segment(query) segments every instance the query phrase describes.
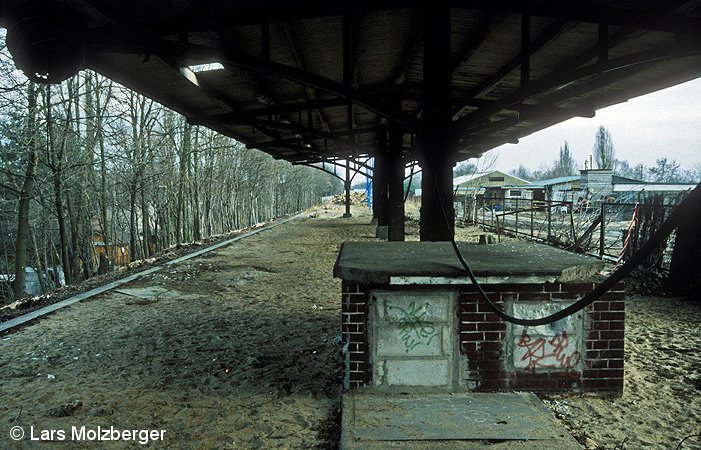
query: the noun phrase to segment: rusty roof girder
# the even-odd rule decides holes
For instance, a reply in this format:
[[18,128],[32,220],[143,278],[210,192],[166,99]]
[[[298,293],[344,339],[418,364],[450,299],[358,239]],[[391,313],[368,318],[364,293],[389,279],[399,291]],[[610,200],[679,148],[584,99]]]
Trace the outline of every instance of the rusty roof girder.
[[169,40],[152,40],[133,37],[129,43],[123,43],[111,41],[93,41],[93,46],[99,48],[104,52],[170,55],[177,56],[180,60],[199,59],[272,74],[303,85],[312,87],[352,102],[388,119],[408,130],[415,130],[417,126],[415,119],[388,104],[378,101],[371,95],[331,79],[287,65],[245,54],[216,48],[192,44],[184,44]]
[[633,65],[643,64],[686,55],[701,55],[701,46],[692,41],[691,43],[677,44],[644,51],[579,68],[572,69],[563,73],[558,71],[518,89],[511,94],[497,101],[489,107],[480,109],[473,113],[462,117],[455,122],[458,132],[465,130],[482,120],[488,118],[502,110],[524,101],[530,97],[548,92],[584,78],[629,67]]
[[[340,16],[357,11],[378,11],[400,9],[415,9],[420,7],[421,0],[357,0],[353,2],[320,2],[319,1],[274,2],[275,6],[267,5],[196,10],[187,14],[149,19],[143,19],[131,26],[117,24],[104,26],[94,29],[105,35],[113,36],[147,31],[151,37],[160,37],[181,33],[284,21],[298,21],[331,16]],[[495,13],[522,14],[588,23],[606,23],[617,26],[629,26],[643,29],[670,32],[686,32],[697,33],[701,26],[701,18],[695,17],[672,15],[662,16],[655,12],[640,8],[636,9],[610,6],[606,3],[580,2],[564,2],[556,0],[538,0],[526,2],[515,2],[507,0],[452,0],[451,8],[472,11],[482,11]]]
[[[0,24],[13,23],[15,9],[33,2],[60,3],[74,9],[87,25],[87,66],[161,102],[197,122],[286,160],[317,158],[348,153],[350,141],[358,142],[352,153],[374,152],[382,126],[396,124],[409,133],[420,132],[426,100],[423,79],[423,22],[420,9],[432,4],[426,0],[360,0],[352,2],[321,2],[309,0],[258,0],[254,2],[220,2],[213,0],[143,0],[137,4],[123,0],[0,0]],[[508,142],[575,115],[592,116],[596,109],[701,75],[701,0],[649,0],[637,3],[626,0],[537,0],[519,3],[503,0],[448,0],[452,22],[452,92],[453,118],[461,145],[456,149],[462,157],[475,156],[495,145]],[[188,73],[187,66],[219,61],[225,69],[207,74]],[[262,101],[256,94],[264,94],[269,101]],[[404,148],[405,155],[412,156],[412,149]],[[344,16],[347,42],[344,46]]]

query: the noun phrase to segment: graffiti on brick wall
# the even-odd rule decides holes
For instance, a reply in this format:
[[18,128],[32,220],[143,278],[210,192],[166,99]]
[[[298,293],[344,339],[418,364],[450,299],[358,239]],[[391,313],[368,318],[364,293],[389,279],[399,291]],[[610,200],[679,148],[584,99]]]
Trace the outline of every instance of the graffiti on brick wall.
[[426,313],[425,309],[415,304],[415,302],[411,302],[406,309],[396,306],[389,305],[390,308],[396,308],[399,312],[399,326],[401,339],[405,347],[405,351],[408,353],[415,348],[421,345],[429,345],[432,341],[439,333],[435,326],[422,320]]
[[520,357],[521,361],[526,363],[526,369],[549,368],[559,368],[567,370],[575,367],[580,363],[582,356],[580,352],[576,350],[576,345],[573,345],[566,331],[562,331],[551,337],[536,337],[529,335],[527,328],[524,329],[517,344],[520,353],[524,352]]

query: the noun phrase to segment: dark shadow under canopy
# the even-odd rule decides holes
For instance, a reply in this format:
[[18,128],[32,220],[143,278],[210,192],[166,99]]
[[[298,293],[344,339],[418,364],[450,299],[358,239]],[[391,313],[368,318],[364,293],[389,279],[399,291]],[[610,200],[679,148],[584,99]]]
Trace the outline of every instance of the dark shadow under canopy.
[[406,161],[435,162],[436,189],[449,196],[448,169],[455,163],[573,117],[595,115],[595,110],[701,76],[701,0],[536,1],[532,2],[379,0],[346,2],[291,0],[268,0],[224,2],[212,0],[98,0],[42,1],[0,0],[0,25],[8,27],[8,44],[19,67],[39,81],[59,81],[86,66],[184,114],[191,123],[204,125],[278,158],[303,165],[387,152],[387,132],[401,137],[394,147]]

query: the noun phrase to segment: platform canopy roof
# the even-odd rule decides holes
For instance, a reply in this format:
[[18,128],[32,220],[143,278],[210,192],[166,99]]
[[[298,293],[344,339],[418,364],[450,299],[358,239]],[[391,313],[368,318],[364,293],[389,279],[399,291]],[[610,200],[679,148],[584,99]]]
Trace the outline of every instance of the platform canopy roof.
[[[39,23],[74,32],[63,40],[86,48],[82,65],[115,80],[185,115],[192,123],[202,124],[281,159],[302,163],[373,153],[384,126],[395,124],[405,129],[404,150],[408,157],[414,156],[414,134],[421,129],[423,90],[423,7],[431,7],[431,1],[391,0],[321,1],[295,0],[73,0],[30,2],[19,0],[0,0],[0,25],[23,35],[19,47],[31,46],[23,31]],[[575,0],[507,1],[455,0],[451,2],[452,40],[452,104],[456,136],[455,161],[478,155],[501,144],[517,142],[519,138],[575,116],[592,117],[597,109],[701,76],[701,0]]]

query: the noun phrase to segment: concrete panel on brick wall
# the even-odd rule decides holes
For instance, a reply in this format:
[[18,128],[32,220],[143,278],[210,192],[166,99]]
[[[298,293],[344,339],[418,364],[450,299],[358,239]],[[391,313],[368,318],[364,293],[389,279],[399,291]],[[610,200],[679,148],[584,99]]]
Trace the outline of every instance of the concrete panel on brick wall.
[[[566,371],[582,369],[585,349],[584,325],[584,313],[581,311],[551,324],[529,327],[514,325],[509,326],[509,336],[507,340],[509,359],[515,369],[524,369],[538,371]],[[507,304],[508,310],[516,317],[527,319],[535,319],[550,315],[573,303],[558,301],[556,302],[511,302]]]
[[415,292],[378,292],[374,293],[377,308],[378,318],[383,321],[404,323],[423,322],[445,322],[451,319],[452,310],[452,302],[456,295],[451,292]]
[[370,357],[373,370],[372,382],[374,386],[394,387],[451,387],[458,382],[454,366],[459,355],[457,329],[457,292],[448,290],[440,291],[378,291],[372,292],[369,320]]
[[387,324],[377,329],[377,342],[376,351],[378,356],[439,356],[443,353],[442,344],[442,329],[447,328],[433,323],[424,322],[409,325],[395,324]]
[[415,359],[406,360],[392,359],[386,361],[384,368],[384,373],[385,381],[388,386],[417,386],[428,387],[449,386],[452,382],[452,377],[450,367],[452,360],[444,359],[425,359],[421,360]]
[[[544,317],[555,313],[573,304],[573,302],[563,301],[543,301],[539,302],[512,302],[507,306],[512,313],[513,316],[526,319],[535,319]],[[564,332],[570,335],[584,331],[581,329],[583,313],[584,312],[580,311],[575,314],[564,318],[552,323],[544,325],[532,327],[527,327],[530,334],[553,335]],[[524,327],[516,325],[514,327],[519,334]]]

